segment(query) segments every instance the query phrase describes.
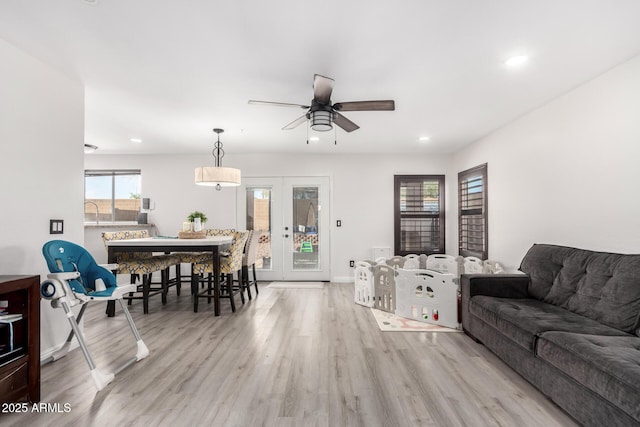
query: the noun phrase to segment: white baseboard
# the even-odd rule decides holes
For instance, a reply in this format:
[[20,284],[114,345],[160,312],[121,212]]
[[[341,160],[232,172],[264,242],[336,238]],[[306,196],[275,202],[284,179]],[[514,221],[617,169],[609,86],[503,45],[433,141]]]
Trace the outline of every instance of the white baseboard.
[[337,277],[333,277],[331,280],[332,283],[354,283],[354,277],[352,276],[335,276]]
[[[41,364],[48,360],[52,355],[64,346],[64,342],[63,344],[59,345],[56,346],[46,350],[41,350],[40,354],[40,358]],[[78,341],[74,337],[69,348],[69,352],[79,347],[79,345]]]

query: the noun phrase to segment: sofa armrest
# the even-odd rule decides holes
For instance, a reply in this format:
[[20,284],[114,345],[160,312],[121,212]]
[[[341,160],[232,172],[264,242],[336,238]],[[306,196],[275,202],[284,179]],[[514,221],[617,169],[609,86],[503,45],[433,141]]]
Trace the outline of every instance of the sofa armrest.
[[460,279],[461,291],[461,310],[463,329],[468,330],[469,314],[469,303],[472,296],[481,295],[505,298],[529,298],[528,292],[529,276],[522,274],[463,274]]
[[460,279],[462,296],[470,298],[476,295],[481,295],[508,298],[525,298],[529,297],[528,292],[529,276],[522,274],[463,274]]

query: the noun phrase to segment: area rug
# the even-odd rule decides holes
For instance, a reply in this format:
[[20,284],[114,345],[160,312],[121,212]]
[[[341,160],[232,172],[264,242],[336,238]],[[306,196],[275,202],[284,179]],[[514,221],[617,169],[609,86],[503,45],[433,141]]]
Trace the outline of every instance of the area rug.
[[325,285],[321,282],[271,282],[266,288],[283,289],[322,289]]
[[431,324],[401,317],[391,313],[371,308],[371,311],[381,331],[409,331],[432,332],[463,332],[459,330]]

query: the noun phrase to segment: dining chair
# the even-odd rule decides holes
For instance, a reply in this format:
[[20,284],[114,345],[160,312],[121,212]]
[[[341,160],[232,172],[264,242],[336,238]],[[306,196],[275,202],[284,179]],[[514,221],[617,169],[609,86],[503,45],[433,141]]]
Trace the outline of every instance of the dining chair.
[[[235,294],[240,293],[242,303],[245,303],[244,295],[242,291],[242,259],[246,243],[249,235],[249,231],[233,231],[233,240],[228,256],[222,256],[220,262],[221,281],[219,298],[229,298],[232,312],[236,312],[235,302],[234,298]],[[207,274],[207,288],[203,291],[194,296],[194,311],[197,311],[199,297],[207,297],[209,304],[214,296],[212,284],[213,265],[210,257],[193,264],[192,275],[192,280],[196,281],[200,280],[204,280],[204,275]],[[234,274],[236,274],[238,279],[238,286],[234,286]]]
[[[258,251],[260,238],[263,231],[259,230],[251,230],[247,242],[243,256],[242,263],[242,288],[247,291],[249,300],[252,300],[251,289],[251,285],[255,286],[256,295],[259,293],[258,288],[258,284],[256,276],[256,268],[255,264],[258,259]],[[249,268],[252,269],[253,280],[250,280],[249,275]]]
[[[183,279],[186,280],[191,281],[193,274],[192,275],[194,263],[207,263],[211,258],[211,252],[180,252],[173,254],[179,258],[181,264],[188,264],[191,266],[191,270],[188,275],[184,274],[180,275],[176,274],[177,279],[179,277],[181,283]],[[232,236],[236,229],[204,229],[206,237],[221,236]],[[222,253],[221,256],[227,256],[229,253]]]
[[[176,265],[180,262],[179,258],[173,255],[156,255],[146,252],[119,252],[116,259],[117,273],[122,274],[129,274],[131,278],[131,283],[135,284],[142,274],[141,283],[136,285],[136,293],[132,292],[123,298],[127,300],[130,306],[132,301],[140,299],[143,301],[143,310],[144,314],[148,314],[149,310],[148,305],[149,297],[160,294],[162,299],[162,305],[166,304],[168,291],[169,287],[175,285],[178,295],[180,291],[180,285],[179,281],[171,282],[169,275],[169,268]],[[125,240],[150,237],[148,230],[134,230],[131,231],[102,232],[102,238],[106,248],[107,242],[115,240]],[[160,282],[152,282],[152,275],[156,272],[160,272],[161,276]]]

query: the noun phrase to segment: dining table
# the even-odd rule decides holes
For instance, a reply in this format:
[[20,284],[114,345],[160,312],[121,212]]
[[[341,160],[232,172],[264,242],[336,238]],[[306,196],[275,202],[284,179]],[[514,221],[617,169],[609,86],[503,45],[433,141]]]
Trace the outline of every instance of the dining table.
[[[233,241],[233,236],[213,236],[202,238],[182,238],[162,236],[153,237],[121,240],[114,240],[106,242],[108,255],[108,264],[117,264],[117,257],[119,253],[136,252],[158,252],[162,253],[185,252],[210,252],[212,257],[214,293],[213,297],[214,303],[214,312],[215,316],[220,316],[220,256],[222,252],[229,250]],[[107,309],[107,316],[112,317],[115,315],[115,301],[109,301]],[[192,290],[192,296],[197,299],[197,290]]]

